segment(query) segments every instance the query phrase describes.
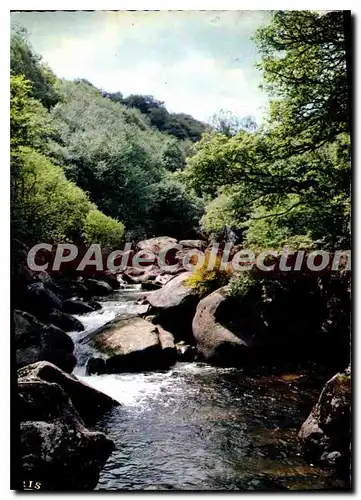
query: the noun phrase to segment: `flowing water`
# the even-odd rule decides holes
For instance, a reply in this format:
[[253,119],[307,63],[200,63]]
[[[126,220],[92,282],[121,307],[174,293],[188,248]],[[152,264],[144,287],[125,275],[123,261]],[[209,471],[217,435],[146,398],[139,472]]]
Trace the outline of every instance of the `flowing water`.
[[86,335],[124,313],[143,313],[145,308],[134,303],[142,292],[136,287],[128,286],[104,301],[102,310],[78,318],[85,324],[85,332],[73,334],[79,365],[74,372],[78,377],[120,402],[121,406],[113,409],[99,421],[96,428],[106,433],[114,440],[116,447],[100,475],[97,490],[132,490],[155,489],[196,490],[303,490],[344,488],[345,484],[334,476],[332,472],[315,467],[305,461],[297,444],[297,433],[319,393],[319,389],[307,383],[298,385],[296,376],[250,378],[239,370],[215,368],[201,363],[179,363],[167,371],[132,374],[86,376],[84,367],[87,358],[95,353],[94,348],[78,342]]

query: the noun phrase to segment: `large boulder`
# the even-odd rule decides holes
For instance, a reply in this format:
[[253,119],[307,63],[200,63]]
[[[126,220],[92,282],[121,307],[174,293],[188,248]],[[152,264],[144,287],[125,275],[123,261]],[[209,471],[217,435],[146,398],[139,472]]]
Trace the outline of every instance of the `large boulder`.
[[158,312],[169,311],[175,312],[176,310],[185,309],[191,304],[194,305],[195,297],[191,288],[186,286],[185,281],[191,276],[191,272],[184,272],[170,280],[163,288],[149,295],[148,300],[153,309]]
[[71,315],[57,310],[53,309],[47,317],[47,321],[66,332],[79,331],[84,331],[84,325],[78,319]]
[[54,364],[66,372],[71,373],[76,364],[76,359],[73,353],[74,349],[74,345],[72,339],[62,330],[52,325],[46,325],[37,320],[35,317],[23,311],[14,310],[14,319],[15,341],[17,368],[40,361],[48,361]]
[[[148,251],[151,253],[147,254],[150,256],[156,255],[156,259],[162,251],[167,247],[169,247],[166,254],[165,263],[167,265],[174,266],[177,262],[175,256],[177,249],[171,247],[178,244],[177,239],[171,237],[165,236],[160,236],[141,241],[138,243],[136,248],[137,252],[142,251],[146,256]],[[156,260],[154,263],[156,268],[160,264]],[[151,264],[144,263],[143,266],[151,266]]]
[[99,473],[115,447],[113,442],[102,433],[88,430],[68,396],[58,384],[45,381],[35,377],[21,377],[18,381],[18,401],[17,414],[20,420],[20,446],[19,460],[21,479],[26,482],[35,480],[39,482],[42,490],[62,491],[67,490],[92,490],[96,487],[99,477]]
[[[329,344],[334,344],[331,336],[317,330],[318,319],[309,319],[308,314],[312,317],[311,307],[305,315],[304,302],[297,302],[297,298],[306,295],[307,282],[298,287],[298,295],[294,292],[293,302],[284,290],[288,288],[270,283],[268,289],[277,288],[274,296],[262,292],[262,287],[258,284],[243,296],[231,296],[227,287],[220,288],[200,301],[193,322],[193,333],[198,350],[208,362],[219,365],[244,367],[248,365],[279,366],[292,363],[296,366],[300,363],[308,364],[312,360],[323,360],[329,362]],[[280,293],[276,292],[280,288]]]
[[300,429],[298,436],[307,454],[314,460],[322,460],[330,465],[334,463],[341,465],[348,465],[350,457],[351,435],[351,375],[349,369],[342,373],[338,373],[329,380],[325,385],[317,401],[310,414]]
[[93,337],[92,342],[95,347],[109,356],[106,362],[108,372],[112,373],[127,372],[135,372],[162,369],[168,366],[168,362],[167,357],[164,353],[159,338],[157,328],[151,323],[139,317],[131,317],[119,320],[107,326],[99,333]]
[[123,280],[127,283],[132,284],[142,284],[145,282],[155,282],[156,279],[164,274],[164,271],[155,266],[151,265],[140,269],[131,267],[131,268],[126,269],[122,275]]
[[99,272],[97,275],[97,279],[100,279],[110,285],[113,290],[118,290],[120,287],[120,283],[117,277],[117,274],[109,270],[104,270],[106,271]]
[[146,240],[140,241],[137,245],[137,251],[142,250],[151,250],[154,254],[158,255],[163,248],[169,245],[173,245],[178,243],[177,239],[171,237],[165,236],[156,237]]
[[190,248],[194,249],[203,250],[207,247],[207,242],[206,242],[202,240],[181,240],[180,239],[179,244],[185,248],[191,249]]
[[21,298],[21,305],[24,310],[38,317],[46,316],[48,313],[54,309],[61,311],[63,306],[62,300],[45,284],[41,282],[37,282],[27,286]]
[[85,314],[93,311],[94,309],[91,305],[83,301],[79,300],[68,299],[63,302],[63,311],[69,314]]
[[121,275],[122,279],[125,283],[130,284],[138,283],[137,278],[139,277],[141,278],[145,273],[146,267],[143,271],[143,269],[138,269],[134,267],[130,266],[129,265]]
[[96,296],[103,296],[111,294],[113,292],[113,288],[106,282],[102,280],[95,279],[89,278],[85,283],[86,288],[87,288],[90,293]]
[[18,370],[18,377],[25,378],[28,380],[39,379],[52,383],[56,383],[66,392],[85,424],[91,426],[105,413],[112,408],[120,404],[108,396],[76,378],[75,376],[64,372],[53,364],[45,361],[41,361],[24,367]]
[[183,248],[183,249],[176,252],[175,255],[175,261],[176,259],[178,265],[176,269],[179,270],[177,271],[182,270],[184,272],[187,270],[186,267],[189,269],[188,265],[193,265],[197,264],[198,258],[197,254],[199,250],[194,248]]
[[204,252],[206,248],[207,243],[201,240],[182,240],[178,243],[183,248],[175,253],[175,259],[178,264],[178,268],[184,271],[188,270],[188,264],[196,264],[198,260],[197,254],[200,252]]
[[177,351],[173,335],[169,332],[164,329],[159,325],[157,325],[157,328],[159,339],[164,356],[167,358],[169,365],[175,364],[177,357]]
[[98,357],[90,357],[87,362],[86,367],[86,374],[89,375],[99,375],[107,373],[107,371],[106,362],[104,358]]
[[236,335],[229,329],[218,322],[218,316],[228,298],[227,289],[224,287],[203,298],[199,303],[192,323],[193,333],[198,350],[207,362],[217,365],[228,366],[236,366],[240,364],[241,360],[244,356],[244,352],[248,347],[247,343]]
[[177,358],[178,361],[185,362],[192,362],[196,360],[197,354],[197,350],[195,347],[185,343],[184,341],[180,341],[180,342],[176,344]]
[[191,276],[191,272],[183,272],[172,279],[168,282],[160,289],[148,294],[148,301],[151,307],[149,314],[153,314],[157,315],[158,323],[173,334],[177,340],[185,340],[192,341],[191,323],[199,300],[198,296],[194,294],[192,288],[186,285],[186,280]]

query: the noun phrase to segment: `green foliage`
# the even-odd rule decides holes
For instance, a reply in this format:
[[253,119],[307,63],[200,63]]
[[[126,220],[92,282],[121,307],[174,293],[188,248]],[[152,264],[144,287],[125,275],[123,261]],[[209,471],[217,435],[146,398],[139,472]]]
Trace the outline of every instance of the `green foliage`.
[[[99,242],[106,244],[119,241],[125,231],[122,224],[107,217],[97,211],[85,192],[66,178],[62,168],[53,164],[51,160],[44,155],[47,140],[54,130],[49,114],[39,102],[31,97],[31,83],[22,76],[12,76],[10,81],[11,99],[11,213],[12,234],[15,240],[30,243],[37,242],[81,241],[85,222],[87,223],[86,232],[87,236],[93,234],[97,236]],[[98,228],[93,225],[96,220]]]
[[211,121],[214,130],[227,136],[227,137],[231,137],[235,135],[242,130],[248,131],[252,131],[256,129],[257,125],[254,119],[250,116],[241,118],[232,112],[228,110],[221,109],[216,113],[212,116]]
[[119,249],[124,241],[124,225],[120,222],[113,219],[105,215],[97,209],[91,209],[88,213],[85,220],[83,234],[85,242],[90,244],[95,243],[101,244],[102,250],[107,249],[113,250],[114,249]]
[[270,125],[279,143],[278,154],[288,156],[292,153],[307,150],[314,150],[317,145],[332,141],[342,132],[349,132],[349,119],[346,48],[345,32],[352,29],[346,18],[347,12],[285,11],[275,12],[271,23],[256,33],[255,40],[263,56],[260,67],[263,71],[264,87],[274,98],[270,108]]
[[11,85],[11,117],[12,183],[17,184],[22,182],[23,158],[17,153],[20,146],[27,146],[37,150],[50,159],[51,163],[62,168],[67,178],[88,194],[90,199],[105,216],[124,221],[128,237],[141,238],[164,232],[179,237],[188,237],[195,233],[203,207],[201,202],[169,174],[182,171],[191,152],[192,141],[198,140],[207,126],[187,115],[168,113],[163,103],[150,96],[132,95],[125,98],[120,92],[112,93],[101,91],[85,79],[78,79],[73,82],[57,79],[41,61],[41,57],[35,54],[28,41],[26,31],[18,27],[12,32],[11,47],[11,66],[13,74]]
[[238,233],[243,233],[249,214],[249,211],[244,201],[243,193],[238,186],[226,186],[219,189],[219,193],[217,197],[208,202],[206,206],[206,211],[201,220],[201,226],[203,231],[207,234],[213,233],[218,234],[222,233],[226,227],[230,228]]
[[255,136],[241,131],[236,136],[229,138],[223,134],[214,132],[203,135],[202,140],[197,143],[194,148],[195,153],[187,162],[187,167],[185,172],[188,182],[199,194],[203,193],[215,197],[218,193],[218,189],[224,186],[231,186],[236,182],[238,183],[245,179],[253,173],[255,160],[257,153],[256,146],[259,146],[259,142],[257,142]]
[[45,142],[52,130],[49,115],[40,103],[34,99],[30,97],[31,93],[31,83],[22,76],[11,76],[10,81],[10,131],[11,151],[15,152],[17,147],[24,146],[30,146],[40,148]]
[[263,56],[261,67],[264,77],[265,87],[271,95],[269,122],[254,132],[242,131],[231,137],[219,133],[205,134],[195,148],[195,154],[188,160],[184,175],[186,182],[200,195],[211,198],[202,221],[205,231],[219,230],[222,223],[244,229],[245,244],[257,248],[290,246],[305,247],[343,248],[350,245],[350,210],[351,150],[349,128],[345,33],[346,25],[344,12],[319,13],[312,11],[284,11],[274,13],[272,22],[255,35]]
[[152,231],[152,235],[163,234],[180,239],[192,237],[197,237],[197,233],[199,220],[203,212],[203,205],[201,201],[186,190],[185,186],[174,180],[169,178],[149,187],[149,193],[151,197],[151,201],[150,208],[148,213],[149,227]]
[[69,178],[73,179],[81,188],[89,192],[91,198],[104,213],[115,218],[124,220],[127,227],[136,227],[147,217],[150,201],[148,186],[160,180],[166,171],[162,164],[162,135],[154,132],[138,110],[130,109],[103,97],[99,91],[83,83],[63,82],[59,86],[63,101],[53,109],[52,114],[59,134],[51,144],[50,152],[64,168]]
[[206,207],[206,212],[202,218],[201,222],[202,228],[207,234],[214,233],[218,233],[222,231],[226,226],[232,226],[234,221],[232,206],[232,200],[228,193],[224,192],[216,198],[208,203]]
[[40,101],[45,107],[49,108],[57,103],[58,96],[54,86],[56,80],[55,76],[48,66],[41,62],[41,57],[34,52],[27,39],[27,33],[25,29],[21,27],[16,27],[11,34],[11,41],[10,52],[11,50],[10,65],[11,71],[13,75],[22,75],[32,83],[31,90],[31,96]]
[[73,180],[83,189],[87,191],[100,210],[109,216],[123,221],[132,238],[140,238],[156,234],[171,234],[177,236],[183,235],[197,225],[201,212],[198,201],[187,194],[181,185],[167,180],[169,173],[184,168],[186,154],[189,149],[189,142],[178,141],[153,129],[148,119],[137,109],[128,108],[113,99],[105,98],[100,91],[84,82],[73,83],[64,81],[58,86],[63,100],[51,112],[57,132],[48,150],[64,169],[68,177]]
[[203,133],[207,131],[210,127],[199,121],[195,119],[190,115],[182,113],[171,113],[168,122],[163,130],[165,132],[174,136],[179,139],[183,140],[188,139],[194,142],[198,142],[201,138]]
[[[223,111],[216,117],[215,130],[183,113],[169,113],[162,102],[149,95],[124,95],[99,90],[86,80],[58,81],[28,44],[26,34],[20,30],[13,33],[11,43],[11,182],[13,227],[21,238],[36,238],[96,241],[111,247],[117,246],[124,236],[137,238],[165,234],[183,239],[197,235],[199,222],[206,233],[222,233],[225,226],[242,233],[244,246],[255,249],[344,248],[350,246],[350,218],[351,150],[349,125],[346,30],[347,21],[345,12],[275,11],[271,23],[257,32],[255,38],[262,55],[263,85],[270,95],[269,120],[258,129],[250,118],[242,119]],[[217,275],[217,270],[200,269],[189,281],[200,296],[224,284],[229,277]],[[246,275],[231,280],[231,286],[241,294],[251,286]]]
[[19,174],[13,181],[12,190],[12,225],[16,235],[20,240],[43,242],[76,241],[81,233],[86,216],[92,205],[83,191],[73,183],[67,180],[61,167],[53,165],[50,160],[39,153],[29,148],[21,147],[17,155]]
[[192,288],[193,292],[201,298],[211,293],[221,287],[227,285],[230,279],[231,275],[229,268],[224,269],[220,269],[221,265],[221,260],[219,256],[215,260],[215,265],[209,270],[210,253],[206,253],[203,265],[199,268],[193,271],[192,275],[185,282],[186,286]]
[[259,288],[261,283],[260,279],[255,277],[250,271],[244,271],[236,274],[233,274],[229,282],[228,288],[230,296],[236,298],[241,299],[246,297],[252,294],[256,293]]
[[202,133],[208,128],[207,125],[195,119],[191,116],[183,113],[169,113],[165,107],[164,102],[157,100],[152,96],[148,95],[138,95],[132,94],[125,98],[120,92],[112,93],[103,92],[104,96],[129,108],[136,108],[149,118],[151,124],[160,131],[171,135],[179,139],[184,140],[188,139],[193,142],[200,140]]
[[162,159],[164,166],[168,171],[173,172],[185,169],[186,163],[186,158],[192,154],[192,145],[191,141],[187,140],[178,140],[173,138],[169,138],[168,140],[164,141],[162,152]]

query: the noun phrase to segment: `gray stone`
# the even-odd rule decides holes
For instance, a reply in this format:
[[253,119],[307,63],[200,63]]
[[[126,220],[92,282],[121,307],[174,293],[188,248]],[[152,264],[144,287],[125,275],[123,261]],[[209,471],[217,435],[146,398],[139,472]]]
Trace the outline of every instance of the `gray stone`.
[[88,359],[86,366],[86,374],[89,375],[95,375],[93,374],[99,375],[107,373],[107,369],[105,359],[98,357],[92,357]]
[[348,460],[350,456],[351,430],[351,376],[345,373],[338,373],[327,382],[323,388],[318,400],[308,417],[300,429],[298,436],[307,454],[316,459],[324,458],[331,454],[331,459],[335,459],[336,464],[336,455],[332,455],[333,451],[339,453],[344,461]]
[[23,311],[15,310],[14,313],[15,338],[16,358],[17,368],[40,361],[48,361],[54,364],[63,370],[70,373],[76,365],[76,359],[73,353],[74,349],[74,344],[71,338],[62,330],[52,325],[46,325],[37,320],[35,317]]
[[135,372],[163,369],[167,366],[167,356],[164,354],[155,325],[139,317],[132,317],[118,320],[108,325],[91,340],[92,344],[99,350],[110,356],[106,362],[108,373]]
[[79,300],[78,300],[66,299],[63,304],[63,308],[64,312],[71,314],[83,314],[91,312],[94,310],[90,305],[83,301]]
[[85,283],[85,285],[91,294],[98,296],[104,296],[113,293],[113,288],[106,282],[101,280],[93,279],[88,279]]
[[84,327],[82,323],[78,319],[74,317],[69,314],[53,309],[47,317],[47,321],[66,332],[79,331],[83,331]]
[[57,383],[50,383],[35,377],[21,377],[18,381],[18,401],[17,414],[20,419],[20,458],[21,480],[26,481],[35,480],[41,483],[41,490],[61,491],[68,490],[91,490],[95,488],[98,482],[100,472],[106,461],[115,447],[113,442],[102,433],[88,430],[68,396]]
[[196,342],[197,349],[208,363],[217,365],[230,366],[239,365],[243,356],[244,351],[248,346],[246,342],[237,336],[227,328],[219,323],[217,316],[219,310],[229,297],[225,287],[214,292],[199,302],[192,324],[194,337]]
[[82,419],[86,425],[92,425],[105,413],[114,407],[119,406],[119,403],[108,396],[92,387],[74,376],[64,372],[53,364],[48,362],[42,361],[24,367],[18,370],[18,377],[29,381],[35,379],[40,379],[50,383],[55,383],[59,385],[69,397]]

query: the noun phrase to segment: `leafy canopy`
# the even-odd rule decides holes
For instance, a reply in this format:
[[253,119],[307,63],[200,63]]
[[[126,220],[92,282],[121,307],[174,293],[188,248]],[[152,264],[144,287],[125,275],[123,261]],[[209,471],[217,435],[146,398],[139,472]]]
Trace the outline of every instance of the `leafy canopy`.
[[255,39],[263,56],[260,66],[263,73],[264,87],[270,94],[269,120],[254,132],[241,131],[230,137],[220,133],[206,134],[195,147],[195,153],[189,160],[183,175],[187,183],[200,195],[210,198],[202,224],[207,232],[218,230],[223,221],[237,228],[244,228],[245,244],[261,248],[268,245],[281,246],[285,244],[326,246],[334,248],[348,246],[350,242],[350,212],[351,150],[349,126],[345,31],[346,21],[344,12],[283,11],[275,13],[270,24],[256,32]]

